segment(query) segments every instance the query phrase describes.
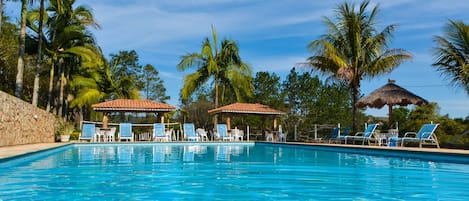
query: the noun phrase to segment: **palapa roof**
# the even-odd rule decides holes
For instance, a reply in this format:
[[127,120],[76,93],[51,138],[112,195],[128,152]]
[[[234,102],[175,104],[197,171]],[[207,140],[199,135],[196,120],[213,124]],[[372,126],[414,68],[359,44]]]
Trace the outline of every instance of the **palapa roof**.
[[113,112],[111,111],[133,112],[166,112],[173,111],[176,109],[174,106],[167,104],[153,101],[149,100],[143,100],[121,99],[116,99],[118,100],[113,100],[100,103],[92,105],[93,110],[98,111],[106,111]]
[[234,113],[255,114],[276,115],[281,115],[285,114],[285,112],[271,108],[268,106],[257,103],[256,104],[246,103],[234,103],[232,104],[213,109],[208,111],[208,113]]
[[405,106],[411,104],[420,105],[424,104],[428,104],[428,101],[417,95],[395,84],[394,80],[390,80],[387,84],[369,94],[369,95],[360,99],[357,103],[357,107],[363,107],[367,106],[375,108],[381,108],[385,105],[396,105]]

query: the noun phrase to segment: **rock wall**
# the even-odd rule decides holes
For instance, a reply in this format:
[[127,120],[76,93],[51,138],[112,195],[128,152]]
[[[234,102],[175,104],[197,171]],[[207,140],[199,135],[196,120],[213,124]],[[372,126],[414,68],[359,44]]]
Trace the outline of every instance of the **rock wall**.
[[45,110],[35,107],[29,103],[8,94],[0,90],[0,146],[6,146],[37,143],[49,143],[55,141],[54,131],[56,123],[56,119],[54,115],[45,111]]

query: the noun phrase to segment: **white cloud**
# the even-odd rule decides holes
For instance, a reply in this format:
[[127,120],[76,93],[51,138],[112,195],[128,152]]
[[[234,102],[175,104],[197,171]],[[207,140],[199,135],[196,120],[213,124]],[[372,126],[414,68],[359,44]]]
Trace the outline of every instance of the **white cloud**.
[[288,72],[299,63],[305,61],[306,57],[296,56],[287,56],[279,57],[281,56],[276,56],[274,57],[259,57],[256,59],[251,61],[250,63],[253,68],[254,71],[265,71],[283,73]]

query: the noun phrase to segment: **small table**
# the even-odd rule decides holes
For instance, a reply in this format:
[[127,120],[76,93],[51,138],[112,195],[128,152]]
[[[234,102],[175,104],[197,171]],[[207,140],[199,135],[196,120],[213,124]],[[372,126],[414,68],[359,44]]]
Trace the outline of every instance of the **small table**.
[[106,142],[108,137],[106,136],[108,136],[107,132],[111,130],[110,128],[98,128],[97,132],[95,134],[95,138],[97,142],[100,142],[102,138],[102,142]]
[[[385,144],[387,146],[389,146],[389,138],[393,137],[397,137],[399,135],[396,133],[378,133],[374,135],[376,136],[375,137],[378,143],[378,146],[382,146],[380,145]],[[383,142],[385,141],[386,143]]]

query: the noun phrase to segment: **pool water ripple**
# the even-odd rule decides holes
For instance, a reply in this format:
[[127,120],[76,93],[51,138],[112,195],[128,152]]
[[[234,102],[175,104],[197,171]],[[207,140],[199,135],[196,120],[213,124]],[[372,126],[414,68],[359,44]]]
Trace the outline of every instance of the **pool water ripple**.
[[259,144],[189,145],[149,144],[141,145],[123,144],[111,145],[76,145],[51,153],[43,153],[30,159],[20,159],[0,163],[0,200],[182,200],[343,200],[465,200],[469,195],[466,187],[469,180],[469,165],[393,157],[316,150],[299,146],[282,146]]

